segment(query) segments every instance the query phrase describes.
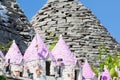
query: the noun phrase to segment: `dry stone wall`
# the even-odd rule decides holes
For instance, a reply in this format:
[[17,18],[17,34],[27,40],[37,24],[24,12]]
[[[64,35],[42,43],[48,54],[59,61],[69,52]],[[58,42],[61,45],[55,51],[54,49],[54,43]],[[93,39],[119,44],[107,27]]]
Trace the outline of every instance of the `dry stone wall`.
[[[9,42],[13,40],[16,40],[17,43],[23,53],[24,53],[24,51],[27,47],[27,43],[28,45],[31,40],[34,34],[34,31],[32,27],[24,14],[24,13],[19,7],[18,2],[17,4],[16,0],[0,0],[0,2],[1,6],[2,6],[0,10],[2,14],[0,14],[0,44],[4,44],[3,45],[8,43]],[[5,17],[6,16],[8,17]]]
[[[109,51],[108,53],[112,54],[113,53],[119,53],[120,51],[120,46],[116,41],[110,34],[107,30],[93,14],[93,13],[80,2],[73,0],[48,0],[48,1],[40,11],[35,15],[31,21],[31,23],[34,28],[36,32],[38,32],[45,41],[47,45],[50,45],[53,41],[55,36],[59,36],[61,33],[63,36],[63,37],[73,53],[75,54],[79,61],[80,59],[81,61],[86,58],[92,63],[98,64],[98,61],[96,61],[98,57],[98,46],[102,44],[103,42],[100,41],[100,39],[104,39],[102,40],[106,43],[106,47],[110,50]],[[103,59],[104,57],[107,54],[103,54]]]

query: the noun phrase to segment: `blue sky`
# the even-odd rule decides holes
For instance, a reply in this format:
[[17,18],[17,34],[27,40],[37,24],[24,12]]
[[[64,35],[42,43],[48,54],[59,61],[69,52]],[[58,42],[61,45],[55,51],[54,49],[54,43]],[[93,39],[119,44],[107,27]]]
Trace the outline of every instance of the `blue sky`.
[[[120,0],[80,0],[83,4],[89,8],[100,21],[107,29],[114,38],[120,43]],[[24,11],[26,16],[27,16],[30,21],[31,19],[43,6],[47,1],[48,0],[17,0],[21,7],[23,11]]]

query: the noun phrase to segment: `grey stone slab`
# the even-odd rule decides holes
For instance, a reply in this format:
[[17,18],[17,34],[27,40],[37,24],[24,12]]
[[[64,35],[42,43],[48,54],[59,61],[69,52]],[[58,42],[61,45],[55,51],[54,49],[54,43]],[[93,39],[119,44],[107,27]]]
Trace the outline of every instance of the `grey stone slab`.
[[[94,61],[96,60],[96,56],[99,54],[97,50],[97,47],[103,43],[99,41],[99,39],[103,39],[106,44],[106,47],[111,50],[110,51],[109,55],[110,54],[115,51],[119,53],[120,46],[115,40],[109,33],[106,28],[105,28],[91,11],[80,2],[79,2],[75,0],[48,0],[45,7],[43,7],[41,11],[38,12],[34,17],[31,21],[32,25],[36,28],[34,29],[37,30],[43,34],[47,35],[46,36],[42,36],[47,44],[49,44],[51,40],[51,39],[55,38],[53,36],[49,36],[46,32],[43,31],[54,32],[56,36],[58,36],[62,34],[64,39],[69,46],[72,52],[75,53],[76,57],[80,60],[80,58],[84,59],[86,58],[92,63],[95,65],[94,62],[98,64],[100,62],[98,61]],[[49,24],[45,25],[49,27],[48,28],[38,23],[41,23],[40,22],[34,19],[35,18],[39,18],[43,16],[39,14],[39,12],[43,11],[43,9],[45,14],[50,16],[44,20],[48,23],[49,21]],[[35,27],[43,27],[41,28],[45,30],[41,30]],[[58,21],[56,23],[52,22],[54,21]],[[50,12],[49,11],[53,12],[50,14],[49,14]],[[50,5],[49,7],[47,6]],[[112,47],[111,45],[112,42]],[[44,22],[43,20],[42,22]],[[38,24],[40,25],[37,25]]]

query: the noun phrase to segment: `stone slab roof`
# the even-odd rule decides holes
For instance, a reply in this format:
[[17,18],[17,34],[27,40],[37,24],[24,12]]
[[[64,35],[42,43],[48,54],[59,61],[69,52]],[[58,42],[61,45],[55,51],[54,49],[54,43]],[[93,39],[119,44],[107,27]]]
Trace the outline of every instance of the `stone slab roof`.
[[24,14],[24,13],[20,8],[17,2],[15,1],[17,0],[1,0],[0,3],[0,35],[1,39],[0,40],[0,44],[3,44],[4,45],[13,40],[16,40],[17,43],[20,48],[20,49],[22,52],[23,53],[27,47],[27,43],[28,45],[31,40],[34,32],[34,31],[32,27],[27,19],[27,18]]
[[[112,54],[113,53],[119,53],[120,51],[120,46],[116,41],[110,34],[107,30],[100,22],[92,12],[80,2],[79,2],[75,0],[48,0],[48,1],[40,11],[32,18],[31,23],[34,28],[36,32],[40,33],[41,37],[45,40],[46,44],[50,45],[53,42],[54,38],[55,37],[60,35],[61,34],[62,34],[64,39],[69,46],[72,51],[76,56],[79,59],[77,60],[81,60],[87,58],[90,62],[98,64],[96,62],[98,54],[98,46],[99,46],[104,43],[106,43],[106,47],[110,50],[109,51],[108,53]],[[102,57],[104,58],[106,54],[105,53]],[[103,42],[100,41],[102,38]]]

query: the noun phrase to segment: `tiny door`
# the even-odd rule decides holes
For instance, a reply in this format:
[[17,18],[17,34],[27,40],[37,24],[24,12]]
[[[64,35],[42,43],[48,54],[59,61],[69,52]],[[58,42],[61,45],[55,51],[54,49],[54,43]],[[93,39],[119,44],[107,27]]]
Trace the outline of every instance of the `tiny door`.
[[49,76],[50,76],[50,67],[51,61],[46,61],[46,75]]
[[82,80],[82,75],[80,70],[75,70],[75,80]]

